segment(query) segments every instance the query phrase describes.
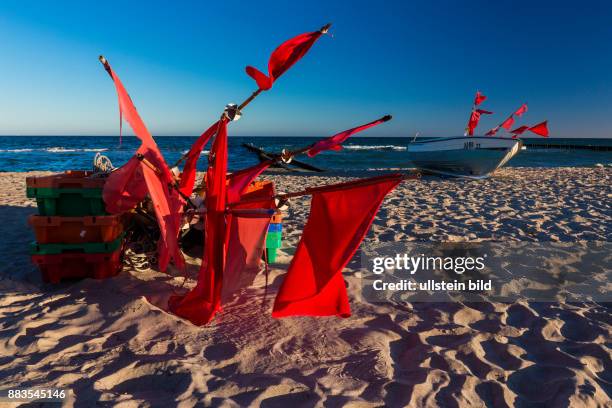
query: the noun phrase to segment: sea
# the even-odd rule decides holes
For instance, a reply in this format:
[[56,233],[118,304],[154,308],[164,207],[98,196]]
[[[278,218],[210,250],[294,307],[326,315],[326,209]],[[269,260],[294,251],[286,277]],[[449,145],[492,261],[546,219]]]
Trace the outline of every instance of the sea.
[[[92,169],[94,156],[99,152],[108,157],[115,167],[119,167],[132,157],[139,145],[139,140],[132,136],[124,136],[121,143],[118,136],[0,136],[0,172],[61,171],[69,169]],[[414,167],[407,158],[407,146],[413,138],[387,137],[353,137],[345,142],[342,150],[324,152],[313,158],[302,155],[299,160],[326,170],[337,172],[365,171],[406,170]],[[571,138],[525,138],[526,149],[511,160],[508,166],[523,167],[592,167],[597,164],[612,165],[612,139]],[[229,137],[229,170],[234,171],[258,163],[257,156],[243,147],[243,144],[252,144],[272,153],[304,147],[314,142],[317,138],[299,137]],[[169,136],[155,138],[168,164],[174,164],[190,147],[195,140],[195,136]],[[557,144],[577,146],[608,146],[608,151],[530,147],[535,144]],[[207,164],[208,145],[198,164],[199,169],[204,170]]]

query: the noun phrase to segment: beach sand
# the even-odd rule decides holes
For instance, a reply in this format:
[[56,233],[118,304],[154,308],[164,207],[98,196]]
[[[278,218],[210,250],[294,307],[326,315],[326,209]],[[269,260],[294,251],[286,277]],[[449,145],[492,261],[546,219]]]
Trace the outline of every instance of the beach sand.
[[[141,273],[126,268],[119,276],[102,281],[86,280],[71,284],[42,285],[28,257],[28,243],[34,239],[25,219],[35,212],[34,201],[25,198],[25,177],[35,173],[1,173],[0,178],[0,255],[0,388],[63,387],[73,390],[67,406],[229,406],[259,405],[272,407],[335,406],[534,406],[603,406],[610,403],[612,372],[610,345],[612,326],[610,304],[513,302],[373,304],[359,298],[358,262],[352,262],[344,272],[353,315],[346,319],[332,317],[273,319],[270,315],[273,300],[308,215],[308,199],[293,199],[284,221],[285,242],[277,264],[272,265],[268,301],[263,305],[264,277],[259,274],[253,286],[240,292],[207,327],[197,327],[168,314],[151,304],[179,289],[184,279],[149,270]],[[435,177],[407,181],[386,198],[365,242],[419,241],[609,241],[612,237],[612,169],[563,168],[547,169],[509,168],[484,181],[444,180]],[[347,180],[339,177],[302,176],[264,176],[275,181],[279,192]],[[198,265],[191,265],[190,272],[194,276]]]

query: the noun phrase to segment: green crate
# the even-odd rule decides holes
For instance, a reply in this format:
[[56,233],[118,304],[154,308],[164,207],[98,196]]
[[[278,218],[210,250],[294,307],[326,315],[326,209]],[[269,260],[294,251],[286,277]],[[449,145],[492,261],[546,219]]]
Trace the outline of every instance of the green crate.
[[275,263],[276,261],[277,253],[277,249],[275,248],[267,248],[266,250],[267,262],[270,263]]
[[35,242],[31,244],[31,255],[51,255],[69,253],[112,253],[120,248],[124,237],[123,234],[113,241],[104,243],[85,243],[63,244],[52,243],[42,244]]
[[39,213],[40,215],[49,216],[64,216],[68,217],[98,215],[106,215],[105,206],[102,197],[102,189],[92,188],[87,189],[75,188],[42,188],[28,187],[26,191],[27,198],[36,198]]
[[269,232],[267,233],[266,242],[266,248],[280,248],[282,245],[282,232],[278,231],[280,232]]

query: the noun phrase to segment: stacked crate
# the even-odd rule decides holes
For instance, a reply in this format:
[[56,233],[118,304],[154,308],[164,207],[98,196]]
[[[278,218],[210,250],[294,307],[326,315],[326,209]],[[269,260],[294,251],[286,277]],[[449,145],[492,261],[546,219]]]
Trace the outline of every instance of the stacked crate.
[[270,223],[268,228],[268,232],[266,238],[266,250],[267,260],[269,263],[273,263],[276,261],[277,251],[282,245],[282,215],[280,211],[277,211],[273,216]]
[[121,253],[123,237],[123,215],[108,215],[105,211],[102,195],[105,179],[91,177],[91,172],[81,171],[69,171],[64,173],[39,177],[27,177],[27,197],[36,199],[39,214],[30,216],[29,222],[35,232],[36,242],[32,244],[31,253],[33,262],[39,266],[44,282],[57,283],[65,279],[93,278],[100,279],[116,275],[121,269]]

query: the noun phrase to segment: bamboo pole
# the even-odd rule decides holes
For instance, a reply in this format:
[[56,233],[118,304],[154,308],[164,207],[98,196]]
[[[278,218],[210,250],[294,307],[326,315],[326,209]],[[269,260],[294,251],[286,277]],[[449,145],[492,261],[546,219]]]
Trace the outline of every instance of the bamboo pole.
[[[308,195],[321,191],[327,190],[331,187],[338,189],[350,188],[359,181],[364,181],[363,185],[367,185],[378,181],[385,178],[393,176],[393,174],[389,175],[385,175],[369,178],[371,179],[359,179],[342,183],[336,185],[315,187],[306,188],[306,189],[295,192],[274,195],[272,198],[282,201],[292,198]],[[413,174],[404,174],[396,173],[396,175],[401,175],[401,181],[421,179],[421,173],[417,173]],[[254,203],[267,201],[267,199],[253,199],[251,200],[243,200],[239,202],[230,204],[229,207],[250,203]]]

